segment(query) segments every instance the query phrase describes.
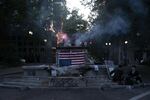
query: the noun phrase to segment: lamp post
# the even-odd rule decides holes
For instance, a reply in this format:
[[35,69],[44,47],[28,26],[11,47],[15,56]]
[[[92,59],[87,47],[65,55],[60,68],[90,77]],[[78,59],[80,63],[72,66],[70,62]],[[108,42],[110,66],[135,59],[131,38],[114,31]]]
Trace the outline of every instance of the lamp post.
[[126,41],[128,40],[124,41],[124,63],[127,64],[128,63],[127,59],[128,61],[127,52],[128,52],[127,49],[128,41]]
[[128,41],[127,40],[123,43],[128,44]]
[[33,62],[35,60],[34,56],[33,49],[30,48],[30,46],[33,46],[33,33],[34,35],[33,31],[29,30],[27,33],[27,35],[28,35],[26,39],[27,39],[27,40],[26,44],[27,42],[26,46],[27,50],[26,59],[27,62]]
[[33,35],[33,32],[31,31],[30,30],[28,34],[30,35]]
[[105,44],[107,48],[107,60],[111,59],[110,58],[110,46],[112,45],[111,42],[106,42]]
[[42,40],[46,43],[47,41],[47,39]]

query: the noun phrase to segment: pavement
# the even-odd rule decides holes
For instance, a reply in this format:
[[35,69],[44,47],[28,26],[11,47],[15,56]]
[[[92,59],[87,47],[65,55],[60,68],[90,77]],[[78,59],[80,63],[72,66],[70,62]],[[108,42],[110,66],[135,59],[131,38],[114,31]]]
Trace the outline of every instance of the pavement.
[[[150,77],[149,79],[150,73],[150,66],[138,65],[137,64],[136,70],[137,68],[137,72],[138,70],[140,74],[141,74],[143,82],[146,83],[150,83]],[[129,71],[130,71],[131,67],[132,66],[125,66],[124,69],[126,76]]]
[[[107,89],[109,90],[94,89],[90,88],[92,89],[29,89],[23,90],[12,88],[1,88],[0,86],[0,100],[133,100],[131,99],[137,96],[147,92],[148,91],[150,91],[150,88],[145,88],[131,89],[133,90],[127,89]],[[149,100],[150,95],[146,95],[138,99],[132,99],[135,100]]]
[[[150,100],[150,94],[146,94],[149,93],[150,89],[149,85],[148,87],[140,87],[132,89],[128,88],[108,88],[104,89],[100,88],[71,88],[73,89],[65,88],[67,89],[55,88],[51,89],[45,88],[40,88],[24,89],[14,88],[0,87],[0,100]],[[150,77],[149,79],[150,73],[150,66],[139,66],[138,65],[137,70],[139,70],[142,76],[143,81],[146,82],[150,82]],[[15,73],[22,70],[19,68],[13,68],[15,69],[10,69],[0,70],[0,74],[3,75],[3,74],[5,75],[11,73]],[[125,69],[130,69],[130,67],[126,67]]]
[[0,69],[0,76],[7,75],[11,74],[22,73],[23,71],[21,67],[22,66],[18,67],[6,68]]

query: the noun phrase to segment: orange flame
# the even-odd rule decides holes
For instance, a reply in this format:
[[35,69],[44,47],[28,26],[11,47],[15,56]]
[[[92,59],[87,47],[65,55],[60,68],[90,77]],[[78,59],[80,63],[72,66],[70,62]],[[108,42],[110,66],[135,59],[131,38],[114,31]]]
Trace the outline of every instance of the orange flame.
[[57,40],[57,44],[59,44],[64,42],[69,39],[68,38],[67,34],[62,32],[58,32],[56,35]]

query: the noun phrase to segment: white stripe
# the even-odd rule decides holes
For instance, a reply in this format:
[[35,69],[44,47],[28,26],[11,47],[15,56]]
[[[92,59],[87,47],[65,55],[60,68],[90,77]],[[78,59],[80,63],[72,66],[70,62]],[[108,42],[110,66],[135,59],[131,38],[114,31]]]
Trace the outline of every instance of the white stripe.
[[143,97],[150,94],[150,91],[148,91],[146,92],[141,94],[131,98],[131,99],[128,100],[138,100]]
[[84,64],[86,62],[71,62],[71,64]]
[[83,59],[80,59],[76,60],[72,60],[72,62],[81,62],[82,60],[82,62],[86,60]]

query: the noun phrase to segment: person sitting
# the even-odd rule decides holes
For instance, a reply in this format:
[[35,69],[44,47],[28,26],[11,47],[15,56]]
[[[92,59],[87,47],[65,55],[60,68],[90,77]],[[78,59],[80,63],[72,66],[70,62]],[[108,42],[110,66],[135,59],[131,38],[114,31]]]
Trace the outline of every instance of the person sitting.
[[142,79],[140,73],[136,70],[136,66],[134,64],[131,68],[131,72],[130,70],[126,79],[126,82],[124,82],[128,85],[132,85],[142,83]]
[[[118,82],[116,83],[122,84],[123,80],[124,80],[123,73],[122,65],[119,65],[118,68],[117,68],[110,72],[111,77],[112,76],[112,81],[114,82]],[[112,74],[113,74],[114,75],[112,75]]]

